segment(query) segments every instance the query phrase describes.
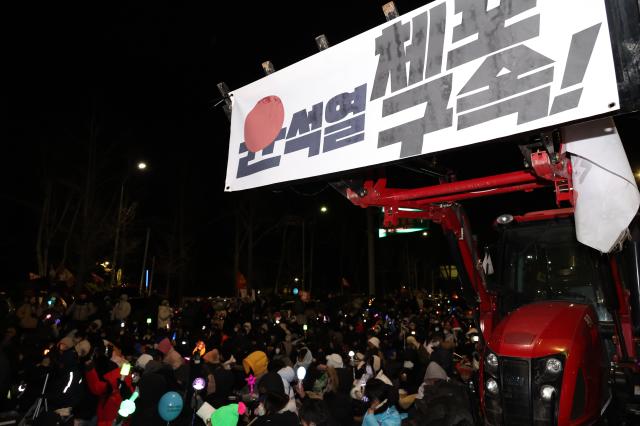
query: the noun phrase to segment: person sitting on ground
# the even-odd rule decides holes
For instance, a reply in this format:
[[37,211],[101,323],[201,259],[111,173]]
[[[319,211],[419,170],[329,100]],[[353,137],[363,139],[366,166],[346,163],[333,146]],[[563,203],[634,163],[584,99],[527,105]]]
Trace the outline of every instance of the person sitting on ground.
[[474,424],[470,401],[464,385],[456,381],[449,379],[444,369],[437,362],[431,362],[428,367],[424,378],[424,382],[419,389],[419,393],[415,401],[415,407],[408,422],[409,425],[422,426],[432,425],[459,426],[470,426]]
[[362,426],[400,426],[403,420],[408,415],[399,413],[396,407],[389,402],[390,398],[391,387],[380,380],[374,378],[367,381],[365,389],[365,395],[369,403],[369,407],[363,419]]
[[299,426],[299,421],[298,416],[292,412],[286,409],[289,400],[289,396],[285,394],[284,385],[281,377],[278,373],[272,372],[267,372],[260,380],[258,384],[258,388],[260,404],[257,410],[258,418],[254,423],[254,426],[270,425],[285,426]]
[[300,410],[300,419],[303,426],[337,426],[337,423],[333,420],[329,409],[323,400],[311,399],[304,400],[304,402]]

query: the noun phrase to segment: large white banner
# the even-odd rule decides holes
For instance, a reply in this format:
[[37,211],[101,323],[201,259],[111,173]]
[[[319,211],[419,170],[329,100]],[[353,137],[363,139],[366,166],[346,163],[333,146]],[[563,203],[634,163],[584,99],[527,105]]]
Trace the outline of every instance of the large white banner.
[[343,171],[467,145],[610,112],[620,108],[604,0],[437,0],[233,92],[230,145],[225,190],[232,191]]

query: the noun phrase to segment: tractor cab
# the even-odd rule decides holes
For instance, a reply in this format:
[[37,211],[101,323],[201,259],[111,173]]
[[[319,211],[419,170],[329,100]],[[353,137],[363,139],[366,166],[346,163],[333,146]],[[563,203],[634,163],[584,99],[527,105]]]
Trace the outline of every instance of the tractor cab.
[[590,305],[595,309],[599,321],[608,322],[613,320],[606,301],[614,298],[611,293],[607,299],[605,292],[612,287],[607,257],[577,241],[574,224],[571,218],[524,222],[515,220],[507,224],[498,225],[500,233],[499,251],[498,286],[494,289],[500,293],[499,308],[501,315],[505,315],[524,305],[532,303],[554,301]]

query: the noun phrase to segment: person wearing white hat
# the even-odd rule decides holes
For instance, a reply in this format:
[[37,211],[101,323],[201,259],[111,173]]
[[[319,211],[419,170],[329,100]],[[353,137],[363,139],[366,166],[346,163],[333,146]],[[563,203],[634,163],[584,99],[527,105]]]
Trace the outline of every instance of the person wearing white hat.
[[339,354],[333,353],[334,354],[327,355],[326,357],[327,363],[325,364],[329,367],[332,367],[336,369],[345,367],[344,366],[343,360],[342,358]]
[[143,354],[138,357],[138,358],[136,362],[136,366],[140,368],[145,369],[148,362],[154,359],[153,358],[152,356],[148,354]]
[[290,411],[297,414],[297,409],[295,397],[295,392],[292,386],[292,382],[296,381],[296,374],[292,367],[288,366],[282,368],[277,371],[278,375],[282,378],[284,389],[285,394],[289,397],[289,402],[283,410]]

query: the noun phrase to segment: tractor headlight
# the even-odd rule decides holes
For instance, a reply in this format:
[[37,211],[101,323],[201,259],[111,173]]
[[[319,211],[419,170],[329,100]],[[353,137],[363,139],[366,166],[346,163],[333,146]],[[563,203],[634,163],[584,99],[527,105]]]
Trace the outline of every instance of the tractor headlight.
[[562,370],[562,362],[556,358],[549,358],[546,362],[545,367],[545,371],[548,373],[555,375],[561,372]]
[[497,377],[498,370],[499,364],[499,360],[496,354],[492,353],[494,352],[487,351],[485,359],[485,363],[487,372],[491,375],[495,377]]
[[563,372],[566,360],[566,354],[562,353],[557,353],[549,356],[538,358],[532,361],[532,382],[534,423],[539,424],[557,424],[559,400],[563,391]]
[[493,353],[489,353],[487,357],[487,361],[488,365],[494,368],[497,368],[498,364],[498,360],[497,356]]
[[488,392],[493,395],[497,395],[499,390],[497,381],[493,378],[489,378],[485,383],[485,387]]
[[496,220],[497,223],[501,225],[506,225],[512,222],[513,222],[514,218],[511,214],[501,214]]
[[540,395],[541,399],[547,402],[552,400],[556,392],[556,390],[553,386],[549,385],[545,385],[541,387],[540,391]]

